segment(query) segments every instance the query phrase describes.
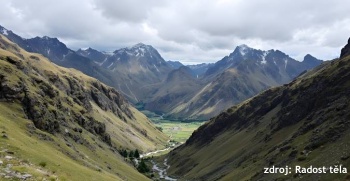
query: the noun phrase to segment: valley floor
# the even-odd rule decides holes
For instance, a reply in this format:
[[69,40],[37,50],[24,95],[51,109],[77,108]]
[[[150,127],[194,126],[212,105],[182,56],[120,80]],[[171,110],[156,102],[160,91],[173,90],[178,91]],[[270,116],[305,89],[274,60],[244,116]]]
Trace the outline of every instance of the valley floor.
[[167,161],[167,158],[163,155],[165,155],[178,146],[186,142],[186,141],[198,127],[205,123],[204,121],[193,121],[189,122],[178,120],[170,120],[166,119],[161,116],[148,111],[143,111],[144,114],[155,124],[157,128],[170,137],[170,139],[167,145],[167,148],[145,153],[139,156],[145,159],[150,169],[150,172],[153,176],[152,180],[158,180],[173,181],[178,180],[171,177],[166,173],[170,167]]
[[179,143],[181,144],[185,142],[192,134],[195,130],[203,124],[206,122],[204,121],[197,121],[177,120],[171,120],[164,118],[161,116],[151,112],[147,111],[142,111],[156,126],[159,129],[164,133],[170,137],[171,142],[175,143]]

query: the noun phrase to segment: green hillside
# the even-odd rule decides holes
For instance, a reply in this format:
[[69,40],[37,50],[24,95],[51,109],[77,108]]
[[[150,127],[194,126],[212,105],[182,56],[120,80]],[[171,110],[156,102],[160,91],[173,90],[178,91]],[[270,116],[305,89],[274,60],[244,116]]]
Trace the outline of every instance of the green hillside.
[[32,180],[52,179],[67,180],[148,180],[145,176],[139,173],[130,161],[126,160],[117,152],[122,149],[131,150],[137,149],[143,152],[164,148],[169,138],[153,126],[147,117],[134,108],[123,98],[119,92],[78,71],[57,66],[39,54],[28,53],[2,36],[0,36],[0,131],[2,135],[0,139],[0,158],[2,162],[0,172],[11,178],[15,178],[20,174],[30,173]]

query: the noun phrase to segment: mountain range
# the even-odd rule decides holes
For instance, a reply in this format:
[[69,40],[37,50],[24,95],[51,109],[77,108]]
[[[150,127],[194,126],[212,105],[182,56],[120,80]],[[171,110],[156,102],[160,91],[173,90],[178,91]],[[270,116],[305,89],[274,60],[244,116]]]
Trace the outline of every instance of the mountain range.
[[287,83],[292,80],[307,69],[314,67],[322,63],[322,61],[315,58],[310,55],[305,56],[305,59],[301,62],[297,61],[280,51],[276,50],[263,51],[251,48],[245,45],[240,45],[230,55],[225,57],[221,60],[210,66],[201,79],[203,86],[198,90],[191,93],[191,99],[186,99],[180,102],[171,109],[169,113],[172,117],[202,119],[209,118],[216,115],[229,107],[257,94],[258,93],[271,87],[281,85]]
[[246,45],[239,46],[229,55],[213,64],[186,65],[185,68],[180,62],[164,60],[156,49],[151,46],[140,43],[133,46],[116,50],[111,53],[101,52],[91,48],[74,51],[68,48],[56,38],[42,37],[37,37],[30,39],[25,39],[0,26],[1,33],[27,51],[43,54],[55,63],[62,66],[79,70],[119,90],[131,103],[140,105],[141,109],[146,109],[163,115],[171,119],[205,120],[238,103],[268,88],[287,83],[295,78],[301,73],[318,65],[323,62],[309,55],[305,56],[304,61],[300,62],[293,59],[279,50],[264,51],[251,48]]
[[[230,108],[211,119],[192,134],[186,143],[175,149],[167,155],[168,173],[183,180],[346,180],[350,178],[348,172],[329,173],[330,167],[344,168],[348,170],[350,165],[349,145],[348,141],[350,137],[349,121],[350,115],[349,98],[350,74],[350,38],[348,44],[342,49],[340,58],[332,61],[328,61],[313,69],[304,73],[291,82],[282,86],[271,88],[239,104]],[[307,168],[311,167],[316,168],[327,167],[326,173],[297,173],[296,166]],[[283,168],[290,167],[290,173],[264,173],[265,168]],[[287,72],[295,72],[284,65],[291,61],[287,59],[281,62],[275,62]],[[273,57],[265,57],[266,63],[275,64]],[[306,56],[304,62],[316,61],[312,57]],[[253,62],[252,66],[257,65]]]

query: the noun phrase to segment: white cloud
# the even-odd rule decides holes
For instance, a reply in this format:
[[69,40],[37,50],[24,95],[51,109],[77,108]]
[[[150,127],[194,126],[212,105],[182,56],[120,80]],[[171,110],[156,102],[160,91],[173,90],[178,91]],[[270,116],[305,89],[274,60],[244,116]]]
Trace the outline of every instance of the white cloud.
[[217,61],[234,50],[235,46],[242,44],[246,44],[252,47],[262,49],[279,49],[293,57],[300,60],[305,54],[310,53],[318,58],[327,59],[334,58],[339,55],[340,49],[346,42],[350,34],[350,13],[348,9],[349,3],[341,0],[321,0],[316,2],[311,0],[269,0],[265,1],[253,0],[246,1],[240,0],[179,0],[175,1],[167,0],[160,1],[152,0],[145,1],[139,0],[88,0],[84,1],[72,0],[51,1],[43,0],[9,0],[2,3],[3,8],[0,14],[0,24],[25,37],[42,36],[47,35],[53,37],[57,37],[73,49],[77,49],[81,47],[92,47],[97,49],[110,51],[142,42],[152,45],[157,48],[165,59],[178,60],[185,62],[194,62]]

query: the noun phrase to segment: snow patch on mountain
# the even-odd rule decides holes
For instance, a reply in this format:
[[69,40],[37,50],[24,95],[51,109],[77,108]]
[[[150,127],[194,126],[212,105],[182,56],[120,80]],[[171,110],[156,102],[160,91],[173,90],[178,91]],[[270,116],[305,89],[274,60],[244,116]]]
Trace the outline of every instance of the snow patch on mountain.
[[3,35],[8,36],[8,34],[9,34],[7,29],[2,29],[2,34],[5,34]]
[[114,62],[113,62],[106,68],[111,68],[109,67],[113,66]]
[[239,46],[239,51],[242,56],[244,56],[248,51],[249,47],[246,45],[244,44]]
[[95,62],[96,63],[100,66],[101,66],[107,61],[108,57],[106,57],[101,63]]
[[125,53],[129,55],[130,56],[134,55],[133,54],[127,51]]
[[81,48],[81,50],[86,51],[90,48],[88,47],[84,47],[86,48]]
[[141,47],[142,48],[139,48],[142,53],[142,57],[146,51],[145,48]]
[[266,64],[267,63],[266,58],[266,57],[268,53],[267,51],[264,51],[262,55],[261,56],[262,59],[261,64]]
[[285,65],[285,69],[286,69],[288,61],[287,59],[284,59]]
[[157,72],[160,72],[156,65],[153,64],[154,67],[156,68]]

